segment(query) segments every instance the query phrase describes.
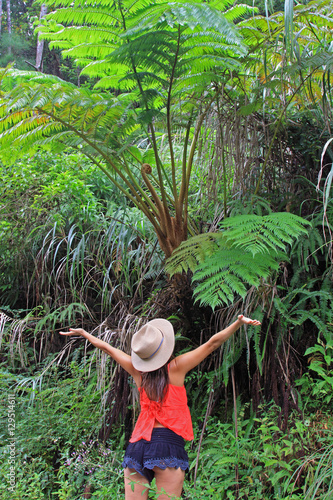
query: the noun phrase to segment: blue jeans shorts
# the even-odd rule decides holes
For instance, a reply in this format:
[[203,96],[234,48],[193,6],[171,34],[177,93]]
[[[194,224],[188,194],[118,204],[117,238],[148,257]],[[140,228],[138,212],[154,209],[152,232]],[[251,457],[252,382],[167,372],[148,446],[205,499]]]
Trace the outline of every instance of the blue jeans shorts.
[[164,470],[169,467],[174,468],[180,468],[185,471],[189,468],[188,456],[184,447],[184,439],[169,429],[165,428],[153,428],[151,441],[147,441],[143,439],[133,443],[129,443],[127,447],[122,465],[125,469],[127,467],[133,469],[146,478],[150,484],[154,476],[153,468],[158,467]]

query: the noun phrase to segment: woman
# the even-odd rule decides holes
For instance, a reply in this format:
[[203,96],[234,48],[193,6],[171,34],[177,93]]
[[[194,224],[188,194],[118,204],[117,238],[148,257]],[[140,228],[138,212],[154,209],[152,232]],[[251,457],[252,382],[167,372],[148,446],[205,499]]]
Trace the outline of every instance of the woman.
[[155,319],[149,322],[133,335],[131,346],[131,356],[81,329],[71,329],[67,332],[59,332],[63,335],[81,335],[95,346],[108,354],[132,376],[139,390],[141,411],[130,440],[123,462],[126,500],[148,499],[147,483],[155,477],[158,491],[165,490],[166,494],[161,494],[158,500],[165,500],[169,498],[180,497],[184,481],[185,471],[188,467],[188,458],[184,448],[184,440],[193,440],[193,429],[184,386],[184,380],[187,373],[201,362],[235,333],[243,324],[260,325],[259,321],[239,315],[237,320],[225,329],[212,336],[207,342],[195,349],[170,360],[174,347],[174,332],[171,323],[164,319]]

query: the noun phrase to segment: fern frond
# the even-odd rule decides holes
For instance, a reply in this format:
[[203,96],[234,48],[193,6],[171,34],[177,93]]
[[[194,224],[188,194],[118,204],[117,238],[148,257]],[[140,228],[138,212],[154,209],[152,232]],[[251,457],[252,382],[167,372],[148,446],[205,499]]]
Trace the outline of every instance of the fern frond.
[[[128,106],[132,101],[132,96],[128,94],[123,94],[117,97],[111,97],[82,88],[78,88],[59,79],[51,79],[33,74],[32,78],[25,74],[24,81],[22,75],[18,74],[19,85],[3,95],[0,102],[0,140],[2,157],[13,158],[18,154],[22,154],[21,147],[26,151],[35,149],[37,145],[49,144],[52,139],[60,148],[64,144],[71,145],[75,143],[91,154],[93,149],[97,155],[108,155],[116,145],[116,141],[131,134],[136,128],[133,113]],[[4,81],[4,87],[11,87],[16,75],[12,71],[9,82]]]
[[[49,41],[51,47],[61,48],[65,56],[73,58],[82,69],[84,74],[94,78],[103,78],[98,88],[107,88],[112,86],[126,90],[134,87],[124,78],[133,68],[133,63],[142,73],[147,72],[167,80],[176,53],[178,62],[174,70],[174,79],[183,76],[186,68],[191,71],[191,59],[196,56],[198,60],[194,73],[199,72],[204,75],[207,67],[200,67],[200,58],[211,54],[211,60],[204,63],[210,69],[215,67],[214,55],[219,56],[223,64],[223,58],[229,58],[228,68],[232,66],[231,60],[245,55],[246,49],[238,32],[232,21],[246,10],[245,6],[233,7],[224,13],[220,11],[230,6],[230,2],[225,0],[217,7],[197,1],[189,2],[182,1],[171,3],[160,0],[156,0],[152,3],[141,0],[134,2],[125,1],[120,4],[111,3],[106,0],[96,3],[89,1],[82,3],[64,1],[57,2],[57,8],[45,16],[44,25],[38,28],[41,37]],[[127,70],[119,73],[118,64],[126,66]],[[164,90],[168,87],[161,81]],[[179,29],[182,37],[178,41]],[[123,80],[117,81],[117,76]]]
[[236,4],[238,5],[234,5],[226,11],[224,11],[224,14],[227,20],[233,22],[234,24],[237,20],[238,21],[244,17],[244,16],[249,14],[253,16],[255,14],[258,12],[258,8],[256,7],[245,4]]
[[[218,306],[224,304],[232,303],[236,296],[245,297],[249,286],[259,287],[262,278],[266,278],[273,270],[277,270],[279,266],[279,261],[268,255],[263,256],[259,254],[253,257],[250,253],[246,253],[234,247],[226,249],[218,249],[215,254],[208,258],[203,262],[198,267],[193,276],[193,281],[195,285],[194,295],[201,305],[210,305],[213,309]],[[287,260],[287,256],[283,255],[283,260]]]
[[209,233],[197,235],[183,242],[173,253],[171,257],[167,260],[166,267],[166,272],[172,275],[183,272],[194,271],[197,269],[198,264],[203,262],[207,256],[209,256],[217,249],[216,241],[217,233]]
[[327,328],[326,322],[326,318],[322,318],[322,313],[319,304],[319,299],[325,299],[331,302],[332,300],[332,294],[323,290],[309,291],[303,288],[299,289],[295,289],[285,297],[282,299],[278,297],[274,297],[274,303],[276,308],[280,314],[287,322],[295,327],[302,325],[305,321],[309,320],[312,321],[319,331],[325,332]]
[[307,229],[310,225],[309,221],[290,213],[287,212],[283,213],[274,213],[264,216],[251,215],[245,216],[240,216],[227,219],[221,223],[220,227],[227,230],[226,237],[229,242],[253,254],[267,252],[268,250],[285,249],[285,246],[291,244],[295,238],[307,233]]
[[303,219],[288,213],[273,213],[263,216],[244,215],[229,218],[220,225],[224,228],[224,232],[203,234],[190,239],[180,245],[166,262],[166,271],[172,275],[184,271],[193,271],[194,296],[203,305],[209,305],[213,308],[224,303],[232,302],[236,296],[244,297],[249,286],[258,287],[262,279],[268,277],[271,272],[278,270],[280,261],[289,261],[287,254],[281,251],[296,238],[305,233],[309,223]]

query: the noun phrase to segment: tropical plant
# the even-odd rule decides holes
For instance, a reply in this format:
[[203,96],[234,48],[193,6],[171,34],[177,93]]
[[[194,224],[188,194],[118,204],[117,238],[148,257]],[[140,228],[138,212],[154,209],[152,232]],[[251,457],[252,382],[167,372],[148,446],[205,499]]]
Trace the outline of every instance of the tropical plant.
[[[0,211],[0,294],[1,306],[15,307],[20,309],[46,306],[53,288],[60,291],[54,279],[58,271],[58,283],[60,278],[58,265],[65,257],[65,273],[70,270],[73,302],[79,302],[74,280],[82,275],[83,267],[80,272],[78,262],[88,249],[94,254],[99,251],[99,262],[106,262],[109,256],[112,262],[117,253],[118,271],[128,268],[137,247],[142,249],[142,245],[153,231],[148,221],[134,208],[129,212],[113,186],[84,155],[71,151],[58,155],[36,154],[33,159],[23,158],[12,166],[2,167],[0,185],[2,196]],[[125,256],[123,250],[124,246],[132,251],[120,265],[120,255]],[[70,265],[69,260],[73,256],[77,265]],[[43,286],[49,278],[48,287]],[[101,259],[101,255],[105,250],[105,257]],[[91,269],[94,267],[90,257]],[[137,237],[137,244],[132,245]],[[69,296],[65,302],[69,304]]]
[[[299,130],[311,128],[315,124],[316,132],[308,152],[301,150],[302,154],[306,153],[313,160],[315,149],[314,144],[318,141],[322,149],[330,135],[332,116],[332,57],[330,32],[332,27],[332,6],[330,1],[309,2],[305,5],[286,0],[284,12],[278,12],[269,16],[255,16],[237,24],[249,49],[249,55],[245,61],[247,78],[244,87],[244,96],[239,113],[252,116],[257,113],[262,122],[265,138],[262,146],[261,161],[257,161],[257,173],[255,193],[259,194],[264,186],[270,184],[279,174],[276,163],[278,151],[274,155],[274,150],[280,149],[283,156],[283,175],[293,169],[294,154],[300,147],[291,140],[289,131],[295,128]],[[317,166],[320,153],[317,149]],[[332,151],[328,151],[328,155],[332,156]],[[309,170],[306,175],[312,175]]]
[[219,305],[233,302],[236,294],[244,298],[247,292],[247,285],[258,287],[262,279],[267,278],[270,272],[278,269],[280,261],[289,259],[287,255],[283,250],[299,235],[306,233],[307,220],[288,213],[277,213],[263,216],[254,215],[231,217],[220,223],[221,232],[209,233],[196,236],[183,243],[179,247],[168,260],[166,270],[171,274],[189,270],[193,272],[194,293],[201,304],[210,305],[213,309]]
[[333,340],[331,339],[326,343],[318,339],[318,343],[314,346],[307,349],[304,355],[309,356],[309,371],[304,374],[302,378],[297,381],[296,384],[300,388],[303,399],[303,405],[312,408],[315,406],[314,401],[321,401],[322,405],[322,408],[331,408],[333,399]]
[[[213,500],[224,499],[238,499],[255,500],[259,497],[269,500],[280,498],[284,500],[302,500],[304,494],[318,492],[316,496],[305,498],[317,498],[330,493],[332,473],[329,462],[332,450],[332,434],[327,428],[331,421],[329,412],[318,417],[315,413],[306,413],[303,418],[295,412],[290,416],[286,433],[279,428],[279,414],[281,409],[272,403],[260,408],[259,414],[255,417],[248,404],[241,406],[238,400],[239,415],[238,424],[238,435],[236,431],[236,423],[217,416],[209,418],[199,457],[197,447],[189,449],[190,465],[190,476],[194,478],[194,484],[185,482],[185,497],[197,499],[205,498]],[[195,468],[198,463],[197,477],[195,477]],[[223,413],[222,407],[215,410]],[[199,430],[195,427],[195,433]]]
[[32,282],[27,299],[29,304],[33,306],[31,310],[11,311],[2,306],[7,311],[7,315],[3,313],[0,331],[0,335],[11,342],[11,361],[26,366],[34,362],[27,354],[23,336],[32,338],[40,347],[37,357],[42,360],[55,345],[62,346],[53,335],[66,324],[75,324],[79,318],[91,328],[104,323],[104,318],[113,312],[112,326],[115,327],[117,314],[122,319],[127,315],[144,309],[144,314],[149,314],[149,309],[153,306],[155,282],[159,277],[161,270],[161,256],[156,250],[156,246],[145,241],[143,232],[135,228],[135,223],[142,228],[142,221],[138,217],[133,226],[108,220],[110,226],[103,224],[94,228],[88,227],[84,233],[75,225],[71,226],[67,232],[55,225],[45,236],[43,243],[34,258],[28,278]]
[[[322,92],[324,101],[329,101],[329,80],[325,83],[331,55],[327,47],[327,29],[322,24],[321,17],[330,18],[330,6],[327,1],[287,10],[285,20],[280,12],[267,18],[258,16],[239,23],[236,29],[230,21],[236,22],[248,9],[239,5],[227,10],[228,2],[223,5],[224,15],[217,11],[214,4],[188,3],[168,4],[162,1],[147,5],[121,3],[110,7],[102,2],[97,6],[88,2],[73,7],[69,0],[58,1],[54,11],[49,14],[42,29],[43,35],[66,56],[73,58],[84,74],[96,80],[95,91],[82,89],[50,77],[26,73],[7,72],[3,82],[2,144],[11,156],[17,145],[29,149],[42,145],[58,149],[65,143],[82,149],[112,180],[123,193],[144,212],[153,225],[164,253],[169,256],[187,236],[188,230],[194,235],[198,230],[188,217],[190,179],[193,166],[200,157],[202,140],[206,135],[208,122],[214,114],[219,122],[212,134],[214,155],[221,158],[223,191],[224,217],[227,213],[228,182],[236,168],[233,157],[243,165],[252,165],[240,154],[241,146],[234,152],[227,136],[243,129],[236,123],[229,128],[223,124],[223,117],[244,116],[262,111],[260,121],[266,144],[254,153],[250,178],[258,191],[272,163],[272,149],[279,137],[279,131],[287,111],[295,120],[297,112],[304,112],[302,93],[312,96],[312,105],[317,104]],[[289,44],[295,49],[291,61],[285,56],[285,32]],[[244,62],[248,76],[245,85],[239,79],[238,70]],[[240,38],[241,32],[251,52],[243,62],[245,50]],[[266,133],[272,115],[274,124],[272,135]],[[300,30],[292,44],[291,26]],[[262,63],[261,54],[265,54],[270,63]],[[320,39],[316,38],[314,25],[320,33]],[[281,49],[275,51],[274,38]],[[323,87],[317,85],[318,78],[322,78]],[[282,153],[288,155],[288,143]],[[283,64],[282,78],[279,67]]]
[[[64,48],[64,55],[74,57],[84,73],[98,80],[94,91],[76,87],[50,76],[6,70],[2,79],[1,134],[3,157],[12,155],[19,145],[20,150],[27,151],[42,145],[57,149],[67,145],[80,148],[148,218],[153,225],[164,253],[168,256],[188,235],[188,192],[192,168],[203,121],[220,92],[220,87],[211,84],[238,66],[237,57],[245,55],[245,49],[238,34],[231,21],[246,11],[248,7],[236,6],[223,14],[212,4],[178,2],[174,4],[158,1],[153,4],[122,2],[110,7],[108,2],[103,2],[97,7],[89,2],[74,7],[66,0],[56,4],[56,10],[47,16],[47,24],[43,30],[43,36],[52,41],[52,45]],[[174,151],[173,140],[176,134],[181,135],[183,143],[180,151]],[[161,155],[161,145],[166,138],[168,146],[167,154]],[[225,2],[219,9],[228,7]]]

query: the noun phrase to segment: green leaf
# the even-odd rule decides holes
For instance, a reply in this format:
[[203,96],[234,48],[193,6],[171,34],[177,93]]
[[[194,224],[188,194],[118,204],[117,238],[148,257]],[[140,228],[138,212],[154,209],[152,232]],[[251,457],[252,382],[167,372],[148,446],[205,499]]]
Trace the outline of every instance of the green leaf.
[[273,270],[278,270],[281,260],[288,260],[287,254],[281,251],[296,238],[305,233],[309,223],[303,219],[288,213],[276,213],[265,216],[248,215],[233,217],[225,220],[221,225],[223,231],[216,233],[210,233],[194,237],[181,244],[167,261],[166,268],[168,273],[173,274],[189,270],[193,271],[194,296],[201,305],[210,305],[213,309],[220,305],[233,302],[237,296],[244,297],[250,285],[258,288],[262,279],[267,278]]

